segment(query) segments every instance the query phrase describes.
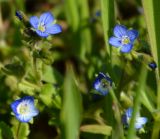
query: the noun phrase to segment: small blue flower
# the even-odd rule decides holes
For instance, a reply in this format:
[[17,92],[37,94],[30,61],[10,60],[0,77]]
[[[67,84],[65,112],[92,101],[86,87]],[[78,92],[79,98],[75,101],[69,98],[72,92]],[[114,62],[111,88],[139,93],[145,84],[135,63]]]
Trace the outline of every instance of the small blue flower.
[[[122,120],[123,124],[127,125],[128,127],[129,125],[129,123],[132,115],[133,109],[132,108],[128,108],[123,116],[122,115]],[[144,125],[147,123],[148,119],[145,117],[141,117],[138,115],[137,115],[135,124],[135,128],[137,129],[141,129],[143,126]]]
[[22,13],[20,11],[16,11],[15,16],[16,14],[16,18],[17,16],[19,20],[22,20],[23,18]]
[[97,91],[102,95],[104,96],[108,93],[109,89],[112,85],[112,81],[111,78],[101,72],[100,72],[96,78],[93,84],[93,88]]
[[151,62],[150,64],[149,62],[149,67],[154,70],[155,69],[157,68],[157,64],[155,62]]
[[98,20],[101,15],[101,11],[99,10],[97,10],[93,16],[88,20],[92,23],[93,23],[97,21],[98,21]]
[[138,36],[139,33],[137,33],[139,32],[133,29],[128,30],[125,26],[121,25],[116,25],[114,28],[114,36],[110,37],[109,41],[109,45],[110,44],[115,47],[119,47],[121,52],[123,53],[127,53],[131,51],[133,46],[133,44],[135,40]]
[[56,34],[62,32],[62,29],[60,25],[54,23],[55,20],[53,15],[51,14],[53,13],[48,12],[46,12],[44,13],[40,16],[40,18],[36,17],[38,16],[34,16],[30,17],[30,20],[29,21],[32,26],[36,32],[40,37],[45,37],[43,38],[50,36],[48,35]]
[[11,108],[17,119],[22,122],[29,122],[33,117],[38,115],[39,111],[35,108],[34,103],[34,98],[30,96],[26,96],[11,103]]
[[101,16],[101,11],[99,10],[97,10],[95,14],[97,17]]

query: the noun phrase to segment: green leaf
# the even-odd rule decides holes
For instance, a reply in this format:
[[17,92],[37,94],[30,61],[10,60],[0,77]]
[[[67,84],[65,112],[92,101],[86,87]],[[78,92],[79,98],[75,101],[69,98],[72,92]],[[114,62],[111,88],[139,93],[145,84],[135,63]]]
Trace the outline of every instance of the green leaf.
[[84,125],[80,127],[80,129],[82,132],[86,132],[96,134],[101,134],[105,135],[110,136],[112,131],[112,127],[111,126],[101,125],[94,124],[90,125]]
[[51,126],[55,126],[59,127],[60,125],[60,117],[59,119],[60,115],[60,111],[59,110],[57,111],[58,110],[53,110],[52,115],[48,122],[49,125]]
[[80,24],[79,19],[79,13],[78,9],[79,9],[78,5],[78,1],[74,0],[66,0],[64,4],[66,5],[64,5],[65,7],[65,12],[67,20],[67,22],[70,26],[73,31],[76,32],[78,29]]
[[149,36],[151,48],[152,54],[159,68],[160,66],[160,48],[159,50],[160,42],[160,32],[159,34],[160,26],[160,19],[159,21],[160,17],[159,10],[160,1],[158,0],[152,0],[154,1],[146,0],[142,0],[144,10],[145,18],[147,22],[146,21]]
[[81,24],[80,35],[80,41],[81,39],[80,44],[81,42],[80,51],[80,57],[84,60],[86,60],[87,56],[86,58],[86,54],[88,56],[91,52],[91,50],[92,46],[91,48],[92,43],[91,38],[91,31],[89,27],[86,25],[88,25],[88,21],[90,17],[89,12],[89,8],[88,1],[84,0],[80,0],[79,3],[81,8],[79,9],[81,9],[80,12],[81,22],[80,26]]
[[113,14],[115,13],[114,10],[114,0],[111,1],[107,0],[101,0],[101,7],[102,17],[102,21],[104,33],[104,37],[106,46],[106,50],[108,55],[111,56],[111,48],[108,43],[109,38],[111,34],[111,29],[113,28],[114,24],[115,15]]
[[62,84],[63,80],[62,76],[60,74],[57,70],[52,67],[48,65],[45,65],[44,63],[43,67],[43,71],[42,80],[49,83],[57,83]]
[[81,124],[82,107],[81,96],[79,91],[76,85],[75,81],[75,77],[73,73],[72,68],[70,65],[68,65],[66,74],[65,79],[63,93],[63,102],[61,114],[61,118],[62,128],[61,127],[62,133],[62,138],[65,139],[74,139],[78,138],[79,132],[80,122]]
[[42,88],[42,90],[40,94],[40,99],[41,97],[42,102],[48,106],[51,105],[52,99],[52,95],[54,90],[53,89],[52,85],[50,84],[45,84]]
[[45,64],[50,65],[53,63],[53,55],[50,50],[46,49],[42,49],[40,50],[35,50],[33,53],[33,57],[42,59]]
[[1,134],[0,132],[1,136],[0,139],[12,139],[13,138],[13,134],[9,126],[4,122],[0,122],[0,130]]
[[[157,93],[156,91],[157,97],[157,109],[160,109],[160,85],[159,87],[160,79],[159,81],[160,67],[160,35],[159,30],[160,32],[160,16],[159,11],[160,1],[158,0],[142,0],[143,7],[146,21],[147,28],[149,36],[150,46],[151,44],[151,50],[154,60],[156,63],[158,67],[155,71],[156,75],[157,85]],[[152,133],[152,139],[158,139],[159,137],[159,133],[160,129],[159,124],[156,123],[160,121],[159,120],[158,118],[157,121],[155,120]]]
[[18,121],[17,120],[14,124],[13,128],[12,129],[14,137],[14,138],[23,139],[29,139],[27,138],[30,132],[29,128],[29,124],[27,123],[21,123]]
[[0,128],[0,139],[3,139],[2,134],[2,130]]
[[17,64],[13,63],[15,64],[10,64],[4,65],[6,66],[2,68],[2,70],[5,74],[14,75],[18,77],[23,77],[25,73],[25,70],[23,66],[19,64]]
[[52,102],[54,103],[55,107],[60,108],[61,108],[61,100],[60,96],[53,85],[51,84],[45,84],[42,88],[40,95],[40,97],[44,104],[48,106],[51,106]]
[[18,85],[18,89],[21,91],[30,95],[35,95],[33,94],[37,91],[38,92],[42,89],[40,87],[35,84],[32,83],[27,81],[28,80],[22,80]]
[[20,0],[15,0],[16,4],[17,4],[19,9],[24,10],[25,10],[25,2]]

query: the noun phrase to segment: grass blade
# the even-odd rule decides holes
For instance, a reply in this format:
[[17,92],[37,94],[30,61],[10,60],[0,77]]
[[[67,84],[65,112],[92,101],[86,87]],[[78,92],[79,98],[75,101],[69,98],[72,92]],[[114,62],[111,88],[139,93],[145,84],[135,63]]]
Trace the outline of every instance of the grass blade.
[[111,35],[111,31],[114,25],[114,0],[108,1],[110,0],[101,0],[101,7],[102,17],[102,21],[104,33],[104,37],[106,46],[106,50],[108,55],[111,56],[111,48],[108,43],[108,40]]
[[91,52],[91,31],[88,25],[90,17],[89,14],[89,10],[88,1],[86,0],[81,0],[79,1],[80,5],[80,12],[81,24],[80,37],[81,43],[80,41],[81,45],[81,50],[80,50],[81,52],[80,57],[85,60],[86,56],[86,54],[90,54]]
[[[146,21],[148,31],[152,54],[154,59],[158,66],[157,70],[156,68],[157,87],[157,109],[160,109],[160,89],[159,82],[160,64],[160,33],[159,34],[160,26],[160,16],[159,9],[160,1],[158,0],[151,1],[147,0],[142,0],[144,10]],[[157,125],[158,119],[155,119],[154,126],[153,125],[152,139],[158,139],[159,137],[159,133],[160,127]]]
[[64,83],[63,104],[61,113],[62,131],[62,138],[65,139],[78,139],[79,134],[79,130],[81,119],[81,97],[79,92],[75,83],[74,76],[72,69],[70,65],[69,64],[67,68],[66,77]]
[[67,20],[69,24],[69,25],[74,32],[76,32],[79,28],[79,22],[80,24],[79,20],[79,16],[78,5],[78,1],[74,0],[65,0],[65,5],[64,3],[65,7],[65,12],[67,19]]
[[159,68],[160,64],[160,40],[159,37],[160,39],[160,34],[159,32],[160,28],[159,24],[160,26],[160,19],[159,21],[160,17],[159,9],[160,1],[158,0],[151,1],[149,0],[142,0],[144,10],[146,21],[148,31],[149,35],[150,42],[151,46],[152,56],[153,54],[154,59],[158,65]]

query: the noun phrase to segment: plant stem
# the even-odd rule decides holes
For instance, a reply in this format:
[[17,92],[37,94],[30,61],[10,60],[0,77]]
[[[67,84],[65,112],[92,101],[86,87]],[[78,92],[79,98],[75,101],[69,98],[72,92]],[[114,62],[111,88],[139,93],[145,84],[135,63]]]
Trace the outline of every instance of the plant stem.
[[18,126],[16,134],[16,139],[19,139],[19,134],[21,123],[20,121],[18,124]]
[[40,86],[37,85],[29,82],[25,80],[22,80],[21,84],[23,84],[35,89],[35,90],[39,91],[40,90]]
[[160,123],[159,121],[155,121],[153,127],[152,135],[151,139],[159,139],[159,135],[160,125],[159,127]]
[[124,77],[125,73],[125,69],[128,62],[128,60],[125,60],[123,64],[123,68],[121,74],[121,75],[118,85],[118,89],[117,90],[121,91],[121,87],[123,84]]
[[141,73],[139,79],[139,85],[137,90],[134,104],[133,108],[133,112],[130,123],[128,132],[127,139],[135,139],[135,125],[137,113],[138,113],[141,102],[141,94],[144,89],[147,75],[147,70],[143,64],[142,66]]
[[[121,121],[121,120],[120,105],[116,96],[112,88],[110,91],[110,93],[113,101],[114,107],[114,113],[117,123],[116,127],[117,126],[116,130],[117,129],[116,131],[115,129],[116,133],[115,132],[116,136],[114,138],[116,137],[118,139],[123,139],[124,137],[123,129]],[[119,135],[116,134],[120,133],[119,134]]]
[[36,83],[39,85],[41,85],[40,81],[41,79],[39,71],[38,73],[37,62],[37,58],[33,57],[33,68],[36,80]]

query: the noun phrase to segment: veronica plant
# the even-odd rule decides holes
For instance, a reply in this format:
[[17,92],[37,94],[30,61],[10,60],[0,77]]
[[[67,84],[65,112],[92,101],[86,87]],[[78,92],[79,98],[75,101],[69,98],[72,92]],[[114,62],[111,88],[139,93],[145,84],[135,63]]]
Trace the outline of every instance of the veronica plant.
[[37,16],[31,16],[29,20],[30,23],[33,28],[33,29],[37,34],[39,36],[45,38],[49,36],[50,35],[56,34],[62,32],[62,29],[60,25],[59,24],[55,24],[55,20],[54,17],[51,12],[47,12],[43,13],[40,17],[39,19]]
[[112,85],[112,81],[110,77],[106,75],[101,72],[100,72],[93,83],[93,88],[97,91],[102,95],[104,96],[108,93],[109,89]]
[[139,33],[137,33],[139,32],[133,29],[129,29],[129,31],[125,26],[121,25],[116,25],[114,28],[113,33],[114,31],[114,36],[110,37],[109,40],[109,44],[110,44],[115,47],[120,48],[120,51],[123,53],[128,53],[132,50],[133,46],[133,44],[135,40],[138,36]]
[[21,122],[29,122],[33,117],[38,115],[39,111],[35,108],[34,103],[34,98],[30,96],[26,96],[11,103],[11,108],[13,112],[17,119]]
[[[141,117],[140,118],[139,113],[136,118],[135,127],[137,130],[143,128],[143,126],[147,123],[148,119],[145,117]],[[132,108],[128,108],[122,118],[122,121],[124,125],[129,126],[130,120],[132,115],[133,109]]]

